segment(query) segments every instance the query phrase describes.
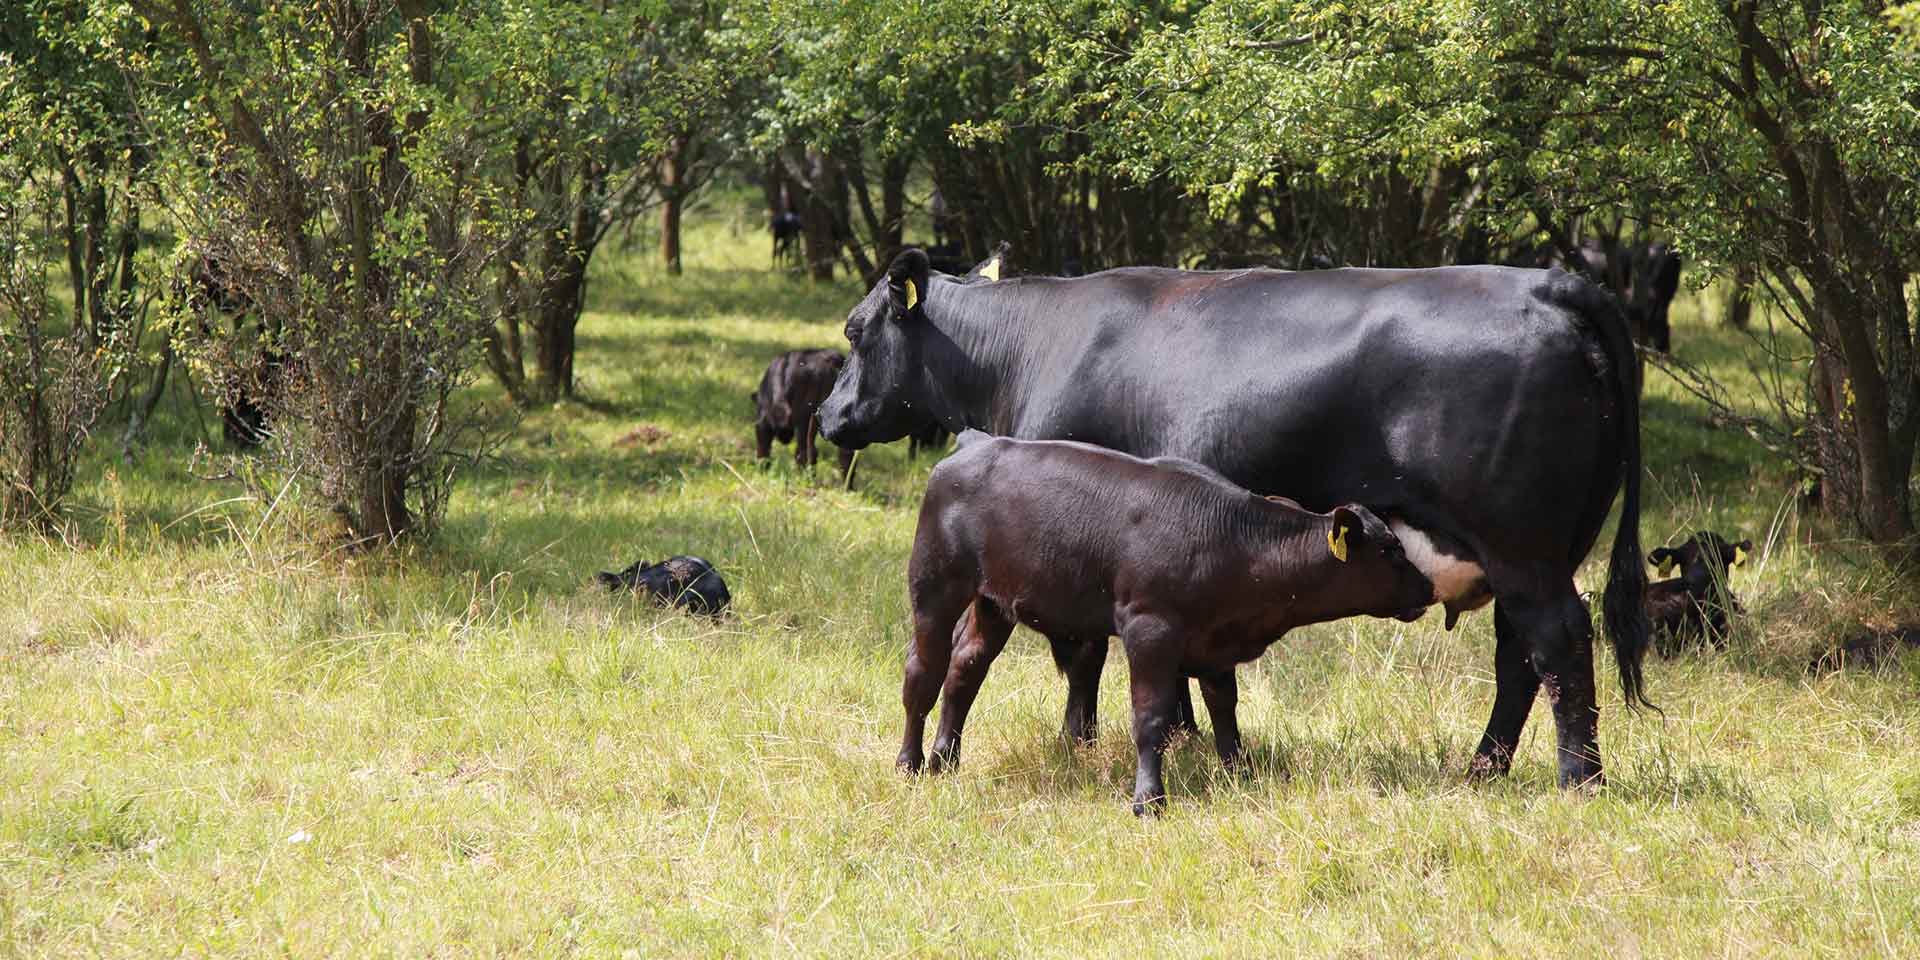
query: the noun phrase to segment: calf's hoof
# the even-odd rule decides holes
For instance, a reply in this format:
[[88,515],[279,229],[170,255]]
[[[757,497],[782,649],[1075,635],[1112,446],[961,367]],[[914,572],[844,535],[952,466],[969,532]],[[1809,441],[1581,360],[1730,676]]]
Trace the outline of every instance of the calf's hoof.
[[929,758],[927,770],[931,774],[936,775],[958,766],[960,753],[958,741],[949,743],[936,743]]
[[1132,809],[1135,816],[1141,818],[1152,817],[1157,818],[1163,814],[1167,805],[1167,797],[1163,794],[1145,798],[1136,797],[1132,805]]
[[917,751],[911,751],[903,750],[896,759],[896,767],[902,773],[909,776],[918,775],[922,770],[923,756]]

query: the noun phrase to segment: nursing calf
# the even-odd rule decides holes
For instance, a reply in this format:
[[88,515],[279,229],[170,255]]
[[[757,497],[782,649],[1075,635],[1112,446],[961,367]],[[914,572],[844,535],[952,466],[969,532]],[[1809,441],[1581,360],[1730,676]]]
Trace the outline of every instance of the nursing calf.
[[[933,469],[908,570],[914,624],[902,683],[906,725],[898,765],[911,772],[922,768],[924,723],[945,680],[945,703],[933,750],[934,770],[958,762],[962,726],[985,675],[1016,623],[1029,625],[1061,650],[1119,636],[1129,662],[1137,762],[1135,813],[1165,800],[1160,759],[1185,675],[1200,677],[1222,758],[1231,764],[1239,753],[1232,672],[1294,627],[1360,614],[1415,619],[1434,599],[1434,586],[1408,559],[1388,526],[1365,508],[1350,504],[1321,515],[1254,495],[1203,466],[1175,458],[1144,459],[1072,441],[1013,441],[970,430],[961,434],[957,452]],[[955,627],[970,606],[973,613],[960,639],[962,658],[954,663]]]

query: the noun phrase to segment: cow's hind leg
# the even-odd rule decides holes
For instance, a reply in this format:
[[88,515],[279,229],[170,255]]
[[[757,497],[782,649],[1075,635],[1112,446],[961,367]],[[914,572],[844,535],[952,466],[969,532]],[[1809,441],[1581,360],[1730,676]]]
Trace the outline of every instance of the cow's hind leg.
[[940,699],[941,715],[930,758],[930,771],[937,773],[958,763],[963,729],[972,705],[993,661],[1000,655],[1014,626],[998,605],[985,597],[977,597],[955,629],[955,652]]
[[913,634],[909,641],[903,676],[902,698],[906,723],[897,765],[906,772],[916,773],[922,768],[925,719],[935,701],[950,664],[956,623],[972,599],[971,586],[936,577],[912,586]]
[[1500,601],[1494,607],[1496,639],[1495,666],[1496,691],[1492,712],[1485,731],[1470,766],[1470,776],[1477,778],[1503,775],[1509,770],[1519,739],[1538,691],[1540,681],[1529,655],[1530,649],[1527,639],[1513,623],[1508,602]]
[[[1570,580],[1534,594],[1501,600],[1515,630],[1525,643],[1529,662],[1538,684],[1546,689],[1556,722],[1559,784],[1564,788],[1604,784],[1597,740],[1598,715],[1592,664],[1593,625]],[[1504,688],[1496,694],[1496,711],[1502,694]],[[1518,724],[1513,733],[1517,741]]]

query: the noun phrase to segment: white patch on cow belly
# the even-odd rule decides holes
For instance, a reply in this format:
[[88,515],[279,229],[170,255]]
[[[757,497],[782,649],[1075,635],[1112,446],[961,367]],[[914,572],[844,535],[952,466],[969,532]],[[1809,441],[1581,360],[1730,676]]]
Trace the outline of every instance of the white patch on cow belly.
[[1390,528],[1399,540],[1409,560],[1434,583],[1435,601],[1442,603],[1458,600],[1473,594],[1485,575],[1484,569],[1473,560],[1452,556],[1440,551],[1429,536],[1397,519],[1389,521]]

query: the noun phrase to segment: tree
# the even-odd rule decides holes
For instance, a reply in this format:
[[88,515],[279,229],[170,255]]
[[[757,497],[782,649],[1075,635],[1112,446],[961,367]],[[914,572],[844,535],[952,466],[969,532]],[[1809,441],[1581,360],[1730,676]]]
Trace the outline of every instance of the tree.
[[525,223],[496,272],[495,289],[500,316],[485,340],[488,366],[518,405],[549,403],[574,393],[575,332],[584,304],[591,260],[610,229],[659,207],[662,251],[669,272],[680,272],[680,219],[683,206],[732,152],[747,111],[737,103],[759,56],[727,19],[725,4],[657,1],[635,8],[572,0],[541,0],[460,24],[456,46],[469,53],[470,68],[457,81],[478,116],[504,118],[510,150],[490,172],[504,201]]
[[[24,527],[49,530],[58,522],[63,500],[71,489],[76,463],[89,429],[106,403],[112,363],[107,343],[97,345],[81,310],[63,317],[49,286],[60,253],[51,228],[60,222],[64,189],[43,179],[51,151],[30,149],[29,136],[12,139],[0,153],[0,528]],[[18,103],[0,91],[0,124],[19,119]]]
[[[1143,178],[1170,176],[1223,209],[1302,170],[1336,189],[1359,190],[1379,178],[1453,180],[1456,187],[1428,194],[1423,222],[1498,233],[1543,228],[1565,246],[1585,217],[1624,214],[1672,233],[1695,262],[1764,276],[1772,299],[1815,345],[1807,399],[1788,414],[1803,422],[1830,506],[1878,542],[1900,541],[1914,532],[1910,499],[1920,402],[1914,359],[1913,311],[1905,292],[1920,252],[1920,64],[1875,3],[1592,0],[1546,7],[1518,0],[1430,1],[1385,6],[1279,2],[1204,4],[1187,20],[1155,24],[1117,54],[1092,34],[1055,31],[1042,57],[1049,70],[1011,95],[1059,115],[1099,105],[1098,122],[1082,126],[1091,154]],[[1002,3],[980,15],[1003,21],[1023,5]]]
[[498,148],[483,118],[441,85],[441,75],[459,76],[461,51],[443,42],[444,28],[469,12],[423,0],[329,0],[316,4],[203,3],[186,0],[137,0],[133,10],[169,44],[169,57],[123,58],[122,65],[139,85],[147,124],[182,149],[168,157],[164,172],[176,224],[196,248],[220,263],[228,283],[268,320],[259,342],[282,357],[279,388],[265,402],[278,462],[294,476],[313,480],[359,545],[383,544],[434,523],[444,506],[454,470],[474,444],[473,426],[449,401],[466,377],[490,318],[481,279],[496,260],[511,225],[491,184],[478,175]]

